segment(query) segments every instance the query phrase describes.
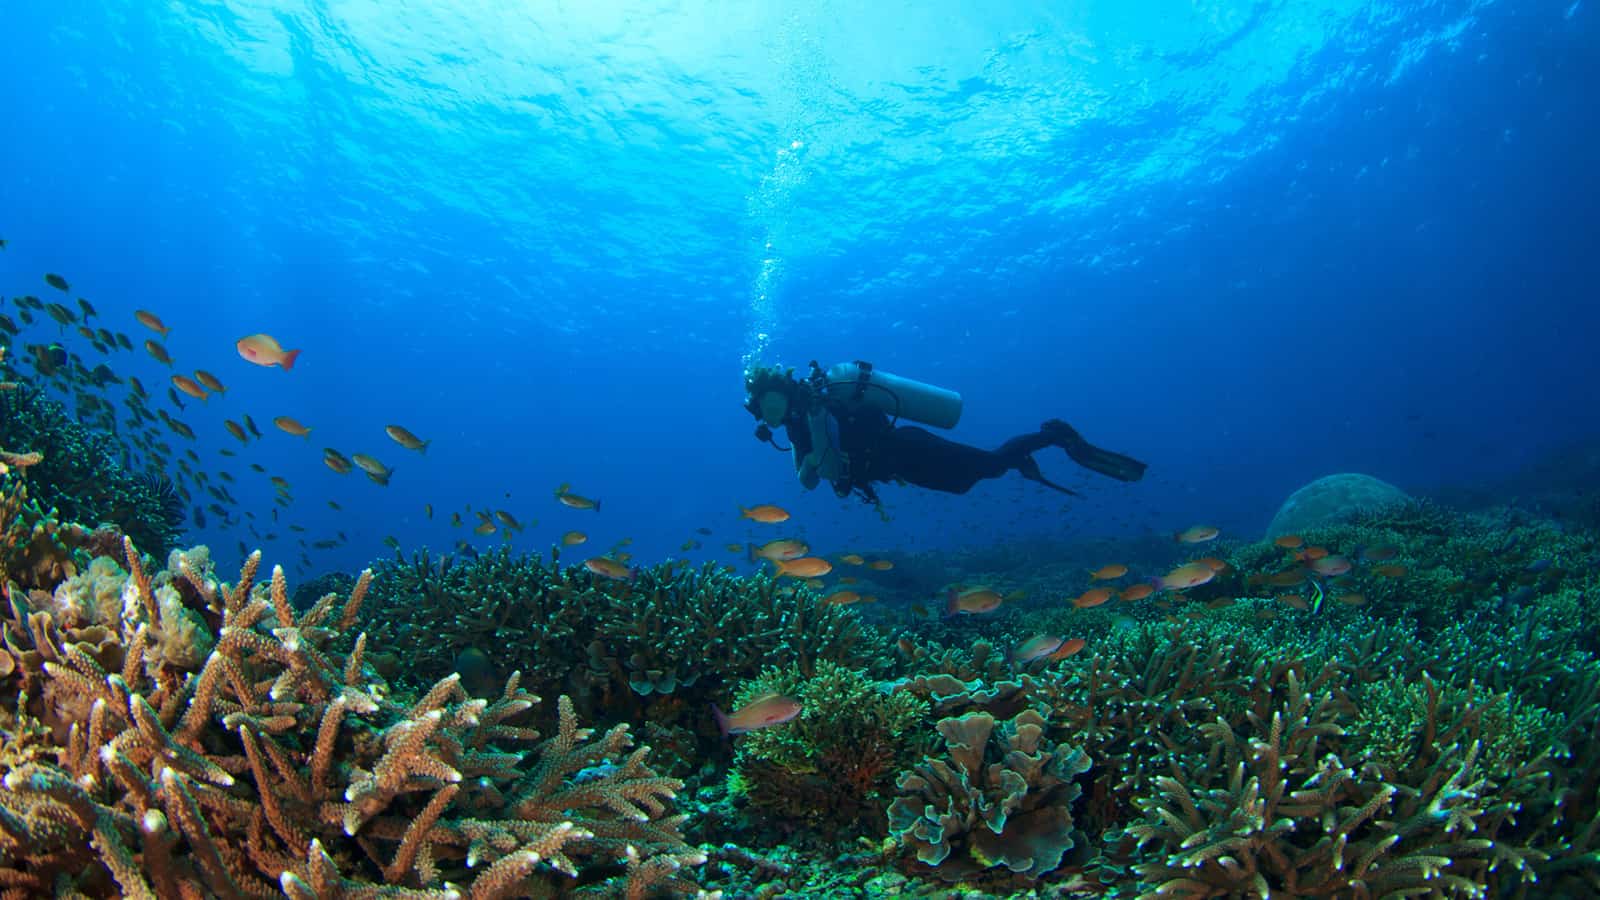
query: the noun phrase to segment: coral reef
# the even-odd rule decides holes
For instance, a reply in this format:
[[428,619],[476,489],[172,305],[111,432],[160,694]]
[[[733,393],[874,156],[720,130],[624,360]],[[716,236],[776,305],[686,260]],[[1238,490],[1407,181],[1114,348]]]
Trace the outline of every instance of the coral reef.
[[297,616],[281,568],[264,584],[254,583],[260,554],[252,554],[233,587],[215,582],[203,551],[172,555],[175,569],[150,577],[129,540],[126,572],[102,559],[46,596],[10,589],[12,615],[4,621],[5,657],[15,663],[7,693],[8,755],[22,761],[5,775],[0,793],[0,879],[13,890],[101,896],[328,896],[501,897],[560,892],[637,897],[694,893],[685,868],[704,859],[678,836],[682,819],[667,810],[681,782],[654,774],[622,724],[597,737],[579,726],[570,699],[559,699],[556,731],[546,737],[519,722],[538,701],[512,673],[494,699],[471,699],[452,674],[416,698],[397,695],[362,662],[369,636],[350,634],[371,578],[362,577],[342,605],[332,593]]

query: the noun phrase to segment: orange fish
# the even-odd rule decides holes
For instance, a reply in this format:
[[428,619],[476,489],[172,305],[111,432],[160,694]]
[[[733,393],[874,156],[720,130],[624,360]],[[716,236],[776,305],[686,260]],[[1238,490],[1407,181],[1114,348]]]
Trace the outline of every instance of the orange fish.
[[725,736],[761,729],[788,722],[798,716],[803,710],[801,704],[792,698],[775,693],[770,693],[754,699],[730,714],[725,714],[713,704],[712,710],[720,732]]
[[1277,587],[1291,587],[1303,583],[1310,574],[1307,569],[1297,567],[1268,575],[1263,580],[1264,584]]
[[145,310],[136,310],[135,315],[136,319],[143,325],[160,334],[163,339],[167,338],[170,328],[164,325],[160,318],[154,314]]
[[862,596],[853,590],[844,589],[833,592],[821,598],[819,602],[829,605],[849,605],[862,601]]
[[827,561],[818,557],[801,557],[793,559],[782,559],[772,560],[777,570],[777,577],[783,577],[813,578],[828,574],[832,569],[832,565]]
[[571,492],[568,484],[564,483],[556,489],[555,496],[562,504],[574,509],[599,511],[601,501],[588,498]]
[[1199,564],[1205,565],[1210,568],[1215,572],[1219,574],[1223,573],[1228,570],[1229,564],[1219,558],[1211,557],[1206,557],[1193,561]]
[[1073,606],[1082,609],[1092,608],[1103,604],[1109,600],[1113,594],[1113,589],[1108,587],[1101,587],[1088,590],[1073,600]]
[[1387,564],[1374,567],[1371,571],[1375,575],[1387,578],[1398,578],[1404,576],[1407,570],[1405,566],[1400,564]]
[[623,562],[607,557],[601,556],[585,560],[584,565],[588,570],[595,574],[609,579],[631,581],[635,576],[635,570],[627,566]]
[[1064,642],[1060,636],[1041,634],[1031,638],[1015,648],[1012,652],[1012,660],[1014,664],[1023,665],[1048,656],[1056,652]]
[[193,380],[185,376],[173,375],[170,380],[177,389],[188,395],[198,399],[207,400],[209,396],[205,389]]
[[307,437],[312,430],[291,417],[285,416],[280,416],[273,419],[274,425],[283,431],[294,436]]
[[239,339],[235,344],[240,356],[247,361],[264,367],[279,366],[286,370],[291,370],[302,350],[285,351],[274,337],[266,334],[254,334]]
[[431,441],[422,440],[408,430],[401,426],[392,424],[385,427],[385,433],[404,448],[425,453]]
[[1291,535],[1278,536],[1273,542],[1276,546],[1286,549],[1296,549],[1303,545],[1303,538],[1297,535]]
[[195,380],[209,390],[218,393],[226,393],[226,388],[216,376],[204,370],[196,370],[195,375]]
[[801,541],[793,539],[776,539],[758,547],[753,544],[749,545],[749,554],[752,561],[758,558],[774,562],[795,560],[805,556],[809,551],[809,546]]
[[1159,580],[1159,587],[1164,590],[1182,590],[1202,585],[1209,582],[1215,577],[1216,573],[1211,567],[1198,563],[1189,563],[1175,569]]
[[999,607],[1003,601],[1002,595],[992,589],[980,587],[958,592],[955,588],[947,589],[945,611],[946,617],[962,614],[976,615],[991,612]]
[[1174,541],[1181,543],[1202,543],[1215,539],[1220,533],[1220,529],[1212,526],[1196,525],[1174,534]]
[[1062,642],[1060,646],[1046,657],[1050,662],[1059,661],[1071,657],[1083,649],[1086,645],[1086,640],[1082,638],[1072,638]]
[[740,507],[742,518],[750,519],[762,524],[774,524],[784,522],[790,518],[789,513],[778,506],[767,504],[762,504],[748,508]]
[[1296,594],[1278,595],[1277,600],[1285,605],[1298,610],[1304,610],[1309,608],[1308,602],[1302,595]]
[[1381,545],[1365,549],[1363,554],[1364,558],[1369,561],[1386,561],[1394,558],[1399,555],[1399,548],[1391,545]]
[[1119,564],[1109,564],[1090,572],[1091,580],[1111,580],[1119,578],[1127,574],[1129,568],[1125,565]]
[[893,562],[883,559],[878,559],[867,564],[868,568],[877,571],[887,571],[894,568]]
[[858,554],[847,554],[841,557],[841,561],[852,566],[860,566],[865,562],[864,558]]
[[1352,562],[1346,557],[1334,555],[1320,558],[1311,563],[1310,569],[1317,574],[1326,577],[1341,575],[1351,570]]
[[1307,562],[1312,561],[1326,557],[1329,553],[1326,547],[1318,546],[1312,546],[1294,554],[1295,558],[1303,562]]
[[1131,602],[1143,599],[1148,597],[1154,593],[1155,589],[1154,585],[1147,583],[1138,583],[1130,586],[1122,591],[1118,596],[1122,601]]
[[1335,597],[1336,601],[1344,605],[1351,606],[1360,606],[1366,604],[1366,596],[1360,593],[1346,593]]
[[573,546],[584,543],[587,539],[586,535],[580,531],[573,530],[565,533],[562,537],[562,544],[566,546]]
[[159,362],[168,366],[172,365],[172,359],[163,346],[152,340],[147,339],[144,343],[144,347],[151,356]]

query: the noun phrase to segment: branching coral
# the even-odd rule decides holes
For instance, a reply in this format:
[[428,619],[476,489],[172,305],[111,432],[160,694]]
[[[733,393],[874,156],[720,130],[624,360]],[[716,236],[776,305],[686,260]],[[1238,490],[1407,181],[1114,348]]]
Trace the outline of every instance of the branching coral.
[[[678,837],[681,818],[667,813],[680,782],[655,775],[620,724],[597,738],[579,726],[570,699],[560,699],[555,733],[545,738],[518,722],[538,701],[513,674],[495,699],[471,699],[452,674],[411,702],[400,702],[363,663],[367,635],[347,636],[370,579],[362,578],[343,605],[330,593],[302,615],[292,610],[281,568],[266,585],[254,584],[260,554],[251,555],[235,586],[218,585],[182,560],[179,574],[151,579],[129,541],[124,605],[117,624],[68,627],[12,592],[15,618],[4,622],[8,652],[21,660],[16,715],[61,735],[47,753],[7,775],[0,793],[0,880],[16,889],[139,897],[209,895],[319,897],[357,895],[508,897],[568,890],[633,897],[694,892],[683,867],[703,859]],[[178,603],[200,605],[200,621],[217,618],[211,648],[197,665],[156,649],[175,609],[151,584],[167,586]]]
[[936,726],[946,745],[946,758],[931,757],[899,777],[899,795],[888,808],[889,832],[922,863],[943,879],[955,882],[997,867],[1019,876],[1037,879],[1057,868],[1075,843],[1071,808],[1080,791],[1073,779],[1091,766],[1083,750],[1050,742],[1045,736],[1045,718],[1032,708],[997,726],[993,716],[980,712],[940,720]]
[[777,693],[798,699],[803,711],[795,720],[776,727],[754,731],[739,738],[734,770],[754,806],[787,821],[883,835],[883,808],[892,794],[896,773],[911,763],[918,737],[916,731],[927,706],[909,693],[885,691],[864,673],[824,661],[818,664],[816,674],[808,679],[795,668],[768,671],[739,690],[734,707],[766,694]]

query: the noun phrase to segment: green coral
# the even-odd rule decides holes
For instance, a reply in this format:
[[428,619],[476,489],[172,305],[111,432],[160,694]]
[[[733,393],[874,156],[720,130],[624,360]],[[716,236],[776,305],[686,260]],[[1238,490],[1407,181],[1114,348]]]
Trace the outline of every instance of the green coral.
[[425,552],[375,565],[371,596],[362,613],[373,638],[390,646],[414,648],[406,660],[404,678],[419,684],[449,673],[461,649],[474,646],[485,653],[498,674],[521,671],[525,682],[541,693],[568,693],[584,715],[663,722],[688,721],[710,733],[706,707],[732,683],[755,676],[768,666],[794,666],[809,676],[825,661],[875,671],[887,670],[893,657],[888,639],[849,608],[818,603],[812,594],[762,577],[740,577],[723,566],[671,563],[639,569],[632,581],[609,580],[538,555],[517,555],[505,547],[469,560],[431,557]]
[[757,808],[786,821],[884,834],[882,810],[893,790],[895,773],[911,762],[927,707],[923,701],[906,692],[888,690],[864,672],[825,661],[818,664],[814,675],[808,677],[796,667],[768,670],[742,687],[736,695],[735,708],[765,694],[777,693],[797,699],[803,708],[800,715],[784,725],[757,730],[740,737],[733,768],[746,795]]
[[1045,716],[1031,708],[1000,724],[989,713],[977,712],[940,720],[936,727],[945,742],[945,756],[931,756],[901,776],[897,784],[900,793],[888,809],[889,831],[918,862],[946,881],[959,881],[996,868],[1023,878],[1039,878],[1056,869],[1076,842],[1071,809],[1081,790],[1073,779],[1090,768],[1089,756],[1081,749],[1047,740]]
[[38,389],[24,382],[16,390],[0,392],[0,433],[8,450],[40,452],[44,459],[26,469],[30,493],[42,508],[55,510],[55,516],[63,521],[92,525],[107,522],[134,539],[139,546],[161,558],[181,534],[181,507],[173,517],[152,484],[124,465],[125,451],[114,435],[79,424],[58,402],[47,399]]

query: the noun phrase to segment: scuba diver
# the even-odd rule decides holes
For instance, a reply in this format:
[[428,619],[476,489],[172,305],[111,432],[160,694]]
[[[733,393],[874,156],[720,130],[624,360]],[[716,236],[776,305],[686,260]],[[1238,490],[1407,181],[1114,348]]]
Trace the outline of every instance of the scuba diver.
[[[1031,454],[1046,447],[1061,447],[1077,464],[1121,481],[1138,481],[1147,465],[1132,458],[1092,446],[1063,420],[1047,420],[1037,432],[1014,437],[991,451],[951,441],[920,427],[897,424],[902,419],[946,429],[957,425],[963,402],[957,393],[880,371],[867,362],[841,363],[825,371],[813,360],[808,378],[797,380],[792,369],[759,367],[746,374],[747,410],[760,421],[754,435],[779,450],[792,452],[798,478],[809,491],[826,479],[840,498],[855,493],[868,503],[879,504],[874,482],[899,482],[950,493],[964,493],[979,481],[1017,470],[1023,477],[1066,494],[1078,493],[1045,478]],[[777,445],[771,429],[784,427],[791,447]]]

